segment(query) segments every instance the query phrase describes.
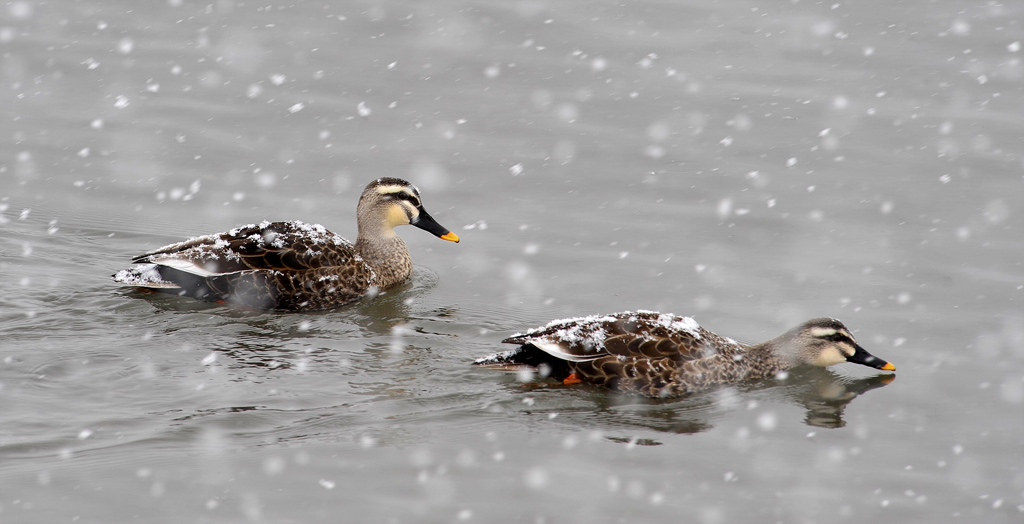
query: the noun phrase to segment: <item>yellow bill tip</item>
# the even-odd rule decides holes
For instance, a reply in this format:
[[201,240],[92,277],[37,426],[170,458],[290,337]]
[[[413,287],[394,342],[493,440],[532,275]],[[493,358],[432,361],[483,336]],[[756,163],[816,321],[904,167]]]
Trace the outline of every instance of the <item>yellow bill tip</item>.
[[451,241],[457,243],[461,242],[460,241],[459,237],[454,233],[450,231],[439,237],[440,238],[444,240]]
[[887,362],[884,366],[880,368],[880,369],[888,371],[895,371],[895,366],[891,363]]

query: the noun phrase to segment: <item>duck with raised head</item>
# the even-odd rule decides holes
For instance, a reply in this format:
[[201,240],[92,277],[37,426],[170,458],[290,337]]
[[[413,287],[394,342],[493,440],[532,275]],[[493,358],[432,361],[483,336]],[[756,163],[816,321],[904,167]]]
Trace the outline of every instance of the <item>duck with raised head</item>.
[[552,321],[546,325],[505,339],[504,343],[517,344],[518,348],[479,359],[475,365],[506,371],[530,370],[569,384],[583,382],[650,397],[674,397],[702,391],[713,387],[769,377],[799,365],[829,366],[845,362],[851,362],[886,371],[895,371],[893,364],[870,354],[856,342],[852,334],[840,321],[830,318],[814,318],[770,341],[748,345],[715,334],[701,327],[691,318],[649,311],[636,311]]
[[125,285],[162,291],[205,301],[225,302],[251,308],[301,311],[331,309],[356,300],[369,293],[386,290],[407,280],[413,268],[407,245],[394,231],[395,227],[408,224],[427,231],[444,240],[459,242],[459,237],[433,219],[423,207],[419,190],[407,181],[396,178],[380,178],[368,184],[362,193],[357,206],[358,235],[354,244],[318,225],[296,221],[250,224],[221,233],[197,237],[160,248],[133,258],[134,266],[112,275],[115,281]]

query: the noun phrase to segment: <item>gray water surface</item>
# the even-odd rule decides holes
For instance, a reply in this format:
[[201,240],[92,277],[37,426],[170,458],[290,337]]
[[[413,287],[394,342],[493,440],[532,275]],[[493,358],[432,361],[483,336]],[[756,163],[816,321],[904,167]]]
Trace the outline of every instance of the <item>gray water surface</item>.
[[[1020,2],[510,2],[91,2],[14,0],[0,10],[0,522],[25,522],[696,522],[1015,522],[1024,519],[1024,11]],[[355,237],[355,205],[363,185],[378,176],[403,176],[419,186],[429,213],[464,239],[456,246],[409,227],[400,229],[418,265],[410,284],[333,312],[302,314],[255,312],[120,289],[108,278],[134,255],[174,241],[266,219],[317,222],[350,239]],[[504,337],[557,318],[640,308],[692,316],[708,329],[744,342],[761,342],[817,315],[841,318],[870,352],[896,364],[894,377],[850,364],[668,401],[648,401],[473,368],[472,359],[500,350]]]

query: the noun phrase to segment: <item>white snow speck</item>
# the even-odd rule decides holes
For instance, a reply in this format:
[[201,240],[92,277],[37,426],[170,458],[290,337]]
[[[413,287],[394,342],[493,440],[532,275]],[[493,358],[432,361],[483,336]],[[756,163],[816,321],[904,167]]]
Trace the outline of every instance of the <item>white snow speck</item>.
[[202,359],[201,364],[204,365],[210,365],[217,361],[217,354],[212,352]]
[[77,438],[80,440],[84,440],[88,438],[94,433],[93,430],[89,429],[83,429],[78,433]]
[[788,167],[792,167],[796,165],[798,161],[797,158],[794,157],[790,158],[786,161],[786,166]]
[[971,30],[971,25],[967,22],[963,20],[955,20],[949,30],[954,34],[960,36],[968,35]]
[[1016,41],[1011,43],[1007,46],[1007,50],[1011,52],[1019,52],[1021,49],[1021,43],[1020,41]]
[[729,198],[725,198],[720,201],[719,202],[716,209],[716,213],[719,219],[723,220],[727,219],[730,215],[732,210],[733,201]]
[[287,79],[286,75],[280,74],[275,74],[270,76],[271,81],[274,85],[279,86],[283,84]]
[[121,109],[128,107],[131,104],[128,98],[122,95],[118,95],[115,100],[114,107]]
[[654,65],[654,61],[658,58],[658,54],[652,53],[643,58],[637,63],[641,68],[648,69]]
[[514,165],[509,168],[509,172],[514,176],[517,176],[522,174],[524,170],[523,164],[519,163]]
[[529,488],[535,490],[540,490],[546,487],[550,481],[547,471],[540,467],[534,467],[527,470],[526,471],[523,476],[524,484]]
[[759,428],[764,431],[771,431],[777,428],[778,422],[777,416],[772,412],[766,412],[759,415],[756,422]]
[[304,103],[299,102],[293,105],[288,108],[289,113],[293,114],[298,112],[304,109],[305,107]]
[[621,487],[621,482],[618,477],[614,476],[608,477],[607,484],[608,490],[613,493],[619,491]]
[[267,458],[263,461],[262,468],[265,474],[270,475],[276,475],[284,471],[287,462],[282,457],[276,456],[272,456]]
[[653,144],[648,146],[644,150],[644,154],[648,157],[657,159],[663,157],[666,153],[666,149],[662,146]]
[[[535,372],[529,369],[521,369],[516,372],[517,378],[520,382],[527,383],[532,382],[536,376]],[[476,360],[477,363],[483,363],[491,360],[498,361],[500,360],[500,357],[501,353],[488,357]],[[493,357],[499,357],[499,358],[491,358]],[[510,353],[508,352],[502,352],[505,353]]]
[[660,314],[657,320],[658,325],[672,332],[685,332],[697,340],[701,339],[700,331],[700,327],[694,319],[690,317],[679,317],[667,313]]
[[9,2],[7,6],[7,12],[13,19],[20,20],[24,20],[32,17],[34,7],[32,2],[24,1],[17,1],[15,2]]
[[336,484],[335,482],[330,480],[324,479],[320,479],[318,482],[319,485],[325,489],[330,490],[334,488]]
[[132,39],[126,37],[121,39],[118,43],[118,52],[126,55],[132,52],[134,47],[134,43]]
[[372,114],[372,110],[368,107],[364,101],[361,101],[357,106],[357,112],[359,116],[363,117],[367,117]]

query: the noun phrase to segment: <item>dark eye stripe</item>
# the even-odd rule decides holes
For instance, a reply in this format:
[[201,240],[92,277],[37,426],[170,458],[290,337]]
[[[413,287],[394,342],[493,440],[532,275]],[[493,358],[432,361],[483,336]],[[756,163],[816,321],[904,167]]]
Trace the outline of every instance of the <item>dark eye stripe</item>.
[[421,204],[419,198],[404,191],[400,191],[384,195],[384,197],[396,200],[402,200],[406,201],[410,203],[415,207],[419,207]]

